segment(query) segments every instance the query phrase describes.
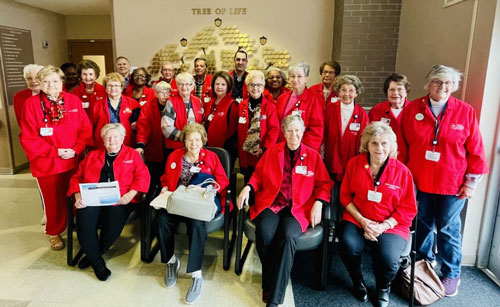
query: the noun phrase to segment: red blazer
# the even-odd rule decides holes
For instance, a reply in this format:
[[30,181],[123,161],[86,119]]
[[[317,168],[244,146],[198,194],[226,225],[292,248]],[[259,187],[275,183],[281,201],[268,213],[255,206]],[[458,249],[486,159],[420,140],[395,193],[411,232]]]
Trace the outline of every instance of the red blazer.
[[[345,176],[341,184],[340,197],[340,203],[345,207],[352,202],[363,216],[369,219],[380,223],[391,217],[395,219],[398,223],[394,228],[385,232],[399,235],[407,240],[411,223],[417,212],[417,208],[414,188],[412,176],[408,168],[402,163],[396,159],[390,158],[380,179],[380,186],[375,188],[374,181],[369,166],[366,154],[361,154],[351,159],[347,165]],[[379,203],[368,200],[368,190],[376,191],[382,193],[382,199]],[[361,226],[351,214],[346,210],[344,210],[343,219],[352,223],[361,228]]]
[[[290,110],[287,114],[284,114],[287,105],[292,93],[292,90],[279,96],[277,102],[277,108],[278,118],[281,124],[285,117],[295,112],[300,112],[305,124],[306,129],[303,136],[302,143],[303,143],[319,152],[323,137],[324,122],[323,115],[323,104],[320,96],[319,96],[308,88],[306,88],[296,106]],[[277,141],[284,141],[285,139],[283,133],[282,131]]]
[[88,94],[85,89],[85,84],[82,82],[80,82],[80,85],[74,89],[73,89],[71,93],[79,97],[82,102],[82,106],[86,113],[89,118],[90,122],[92,122],[93,109],[95,104],[105,100],[107,96],[106,92],[104,87],[96,82],[95,81],[94,90],[93,94]]
[[[396,135],[399,139],[400,134],[401,114],[396,118],[391,110],[390,103],[389,101],[384,101],[372,107],[368,114],[370,122],[373,121],[381,121],[385,123],[390,125]],[[404,106],[407,106],[409,102],[406,99]]]
[[[204,83],[202,87],[202,90],[201,97],[199,97],[203,105],[207,104],[212,98],[212,85],[211,87],[212,79],[212,75],[207,74],[205,78]],[[191,94],[197,96],[195,95],[196,91],[196,88],[194,88]]]
[[[229,182],[224,169],[217,155],[213,152],[204,148],[202,148],[200,152],[198,167],[201,168],[201,173],[211,174],[215,177],[215,181],[220,185],[219,193],[222,206],[222,214],[225,210],[225,202],[227,189]],[[168,191],[173,191],[177,188],[182,168],[182,160],[186,152],[186,148],[179,148],[174,151],[168,156],[165,168],[165,171],[161,178],[161,183],[162,187],[168,187]],[[232,204],[231,209],[232,211]]]
[[[206,128],[208,125],[207,134],[207,146],[218,147],[223,148],[227,140],[233,136],[234,136],[237,130],[238,122],[238,105],[231,96],[231,93],[227,93],[215,108],[215,98],[212,98],[208,103],[204,105],[204,121]],[[208,119],[213,116],[211,120]],[[231,144],[234,146],[237,144]]]
[[[300,165],[308,167],[306,175],[296,173],[295,165],[292,172],[292,192],[293,204],[291,210],[292,214],[297,220],[301,226],[302,232],[306,231],[309,224],[311,210],[315,200],[321,199],[329,203],[330,199],[330,192],[333,185],[327,172],[319,153],[303,143],[300,148],[300,157],[297,161],[296,166]],[[267,149],[259,161],[253,174],[248,184],[251,185],[255,193],[255,201],[254,205],[250,207],[250,218],[253,220],[265,209],[269,207],[274,201],[280,190],[283,177],[284,157],[284,150],[288,150],[285,143],[280,143]]]
[[339,99],[335,91],[331,91],[329,95],[325,101],[324,96],[323,89],[323,85],[324,84],[320,83],[310,87],[310,90],[315,92],[321,97],[324,104],[326,108],[326,104],[329,103],[333,103],[339,101]]
[[405,107],[400,115],[401,119],[401,130],[402,140],[398,142],[401,158],[412,172],[418,190],[428,193],[448,195],[456,194],[465,181],[465,174],[486,174],[488,170],[483,143],[475,111],[469,104],[450,96],[443,118],[439,126],[438,143],[435,147],[435,151],[440,153],[440,158],[438,162],[430,161],[425,158],[427,151],[432,151],[434,147],[432,143],[435,129],[435,118],[428,105],[430,99],[426,96],[412,101]]
[[27,89],[22,90],[15,93],[13,97],[13,105],[16,118],[17,122],[20,127],[21,124],[22,112],[25,101],[32,96],[33,96],[31,89],[27,88]]
[[[263,98],[261,104],[260,137],[260,147],[264,150],[276,144],[280,131],[280,127],[275,105],[272,96],[263,95]],[[238,139],[239,165],[242,167],[246,167],[250,166],[255,167],[260,158],[254,155],[242,150],[242,147],[247,135],[250,123],[248,112],[249,97],[239,104],[239,118],[245,121],[239,120],[238,129]]]
[[[325,154],[324,158],[326,166],[329,172],[337,176],[336,180],[341,181],[348,161],[353,157],[359,153],[361,135],[368,122],[368,115],[360,105],[354,102],[355,104],[353,113],[343,135],[342,136],[341,107],[341,101],[333,103],[328,103],[326,107],[324,116],[325,120],[325,134],[324,136]],[[359,131],[351,130],[351,124],[360,123]]]
[[[178,130],[182,130],[183,127],[188,124],[187,119],[187,114],[185,106],[183,101],[179,94],[170,98],[170,102],[171,102],[175,111],[176,116],[176,120],[174,125]],[[195,116],[196,123],[202,123],[203,115],[203,111],[201,103],[198,97],[191,95],[190,98]],[[165,147],[173,149],[181,148],[185,145],[180,142],[165,137]]]
[[155,91],[152,89],[146,86],[144,86],[142,96],[137,100],[132,96],[133,94],[133,86],[129,83],[126,89],[125,90],[124,95],[136,100],[141,108],[149,101],[154,99],[156,98]]
[[164,139],[161,128],[161,113],[158,104],[158,99],[155,98],[143,106],[136,124],[136,141],[146,145],[144,151],[146,161],[153,162],[162,162],[165,150]]
[[[102,103],[98,103],[94,105],[93,113],[92,117],[93,121],[93,130],[94,148],[104,148],[104,144],[100,134],[101,134],[101,130],[106,124],[110,123],[110,116],[109,109],[107,103],[108,100],[106,95],[106,99],[102,100]],[[124,142],[125,146],[135,146],[135,140],[133,132],[130,124],[129,119],[134,109],[138,108],[138,103],[132,98],[122,95],[119,114],[120,122],[124,127],[126,131],[126,134]]]
[[[82,108],[80,100],[77,96],[62,91],[65,112],[64,117],[60,122],[51,123],[50,118],[48,123],[44,123],[44,116],[39,95],[32,96],[25,102],[22,113],[20,141],[28,159],[33,176],[38,177],[46,176],[65,172],[76,168],[80,159],[80,155],[87,145],[92,145],[92,129],[89,121]],[[68,159],[63,159],[58,156],[58,148],[72,148],[77,154],[74,158]],[[50,136],[40,136],[41,127],[48,127],[53,129],[53,134]],[[47,103],[44,107],[47,111],[50,107]]]
[[[243,82],[242,97],[242,99],[246,99],[249,96],[246,82]],[[233,70],[228,73],[234,78],[232,79],[235,79],[234,74],[234,70]],[[244,75],[246,79],[246,77],[248,74],[249,73],[245,71]],[[234,87],[234,81],[233,83],[233,89]]]
[[[265,88],[263,95],[267,97],[276,104],[279,97],[279,95],[277,99],[274,99],[274,98],[268,88]],[[290,92],[291,90],[283,86],[282,85],[280,96],[285,93]]]
[[[174,96],[178,94],[178,88],[176,83],[175,76],[170,83],[169,83],[171,87],[170,96]],[[155,85],[161,81],[165,81],[166,82],[161,76],[159,79],[154,82],[154,86]],[[154,87],[153,85],[153,89],[154,91]]]

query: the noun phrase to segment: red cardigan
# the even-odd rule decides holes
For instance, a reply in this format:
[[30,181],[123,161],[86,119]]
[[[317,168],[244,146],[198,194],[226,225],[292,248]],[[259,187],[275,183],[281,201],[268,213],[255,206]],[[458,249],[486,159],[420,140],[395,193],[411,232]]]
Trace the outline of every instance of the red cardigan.
[[[385,101],[378,104],[371,108],[368,114],[370,122],[375,121],[381,121],[389,125],[392,129],[398,138],[399,140],[400,134],[401,114],[396,118],[391,110],[390,101]],[[409,102],[406,99],[404,106],[407,106]]]
[[[300,155],[292,172],[292,194],[293,204],[291,210],[292,215],[295,217],[301,226],[302,232],[306,231],[309,223],[312,206],[316,200],[320,199],[326,202],[330,202],[330,192],[333,185],[319,153],[303,143],[300,148]],[[251,185],[255,193],[255,201],[254,205],[250,207],[250,218],[253,220],[265,209],[269,207],[274,201],[280,190],[283,177],[283,171],[285,150],[288,150],[286,143],[280,143],[267,149],[259,161],[253,174],[248,184]],[[306,174],[300,174],[296,172],[296,166],[307,166]]]
[[82,82],[80,82],[79,86],[73,89],[71,93],[79,97],[82,102],[82,107],[85,111],[91,122],[92,122],[93,110],[95,104],[106,100],[107,94],[104,87],[96,82],[95,81],[94,90],[93,94],[88,94],[85,89],[85,84]]
[[164,138],[161,128],[161,113],[158,104],[158,99],[155,98],[143,106],[136,124],[136,139],[137,143],[142,143],[146,145],[144,151],[146,161],[153,162],[162,162],[165,149]]

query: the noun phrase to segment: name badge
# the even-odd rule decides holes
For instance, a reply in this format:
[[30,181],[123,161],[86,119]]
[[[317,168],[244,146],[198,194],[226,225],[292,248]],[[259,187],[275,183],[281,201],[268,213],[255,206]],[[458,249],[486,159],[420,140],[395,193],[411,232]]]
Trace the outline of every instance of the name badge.
[[139,103],[141,107],[145,105],[143,104],[146,104],[146,101],[140,101]]
[[297,174],[299,174],[306,175],[307,173],[307,166],[296,166],[296,169],[295,170]]
[[425,154],[425,159],[430,161],[437,162],[440,160],[440,153],[438,152],[427,150]]
[[43,136],[52,136],[53,134],[53,128],[51,127],[44,127],[40,128],[40,135]]
[[382,117],[380,121],[387,125],[390,125],[391,119],[389,118],[384,118]]
[[207,97],[204,97],[204,102],[207,103],[210,101],[210,97],[209,96],[205,96]]
[[239,124],[246,124],[247,122],[246,117],[239,117]]
[[353,131],[359,131],[360,129],[360,123],[351,123],[349,127],[350,130]]
[[372,202],[380,203],[382,198],[382,193],[380,192],[374,191],[372,190],[368,190],[368,194],[367,197],[369,201],[374,201]]
[[292,110],[292,115],[297,116],[295,115],[301,116],[302,111],[300,110],[294,110],[293,112]]
[[86,108],[84,109],[89,108],[89,102],[82,102],[82,108]]
[[332,97],[330,101],[332,102],[330,103],[335,103],[340,100],[339,99],[338,97],[337,97]]
[[214,117],[214,115],[212,114],[210,114],[207,119],[208,121],[212,121]]
[[243,102],[243,98],[236,98],[235,101],[239,104],[242,100]]
[[191,165],[190,172],[193,173],[198,173],[202,170],[201,169],[200,167],[192,166]]

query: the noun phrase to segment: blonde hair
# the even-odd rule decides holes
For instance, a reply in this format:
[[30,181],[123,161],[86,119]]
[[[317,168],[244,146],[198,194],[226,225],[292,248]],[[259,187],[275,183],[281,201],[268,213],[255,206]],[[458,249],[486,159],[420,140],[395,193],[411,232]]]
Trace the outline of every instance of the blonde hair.
[[170,93],[171,89],[171,85],[164,81],[161,81],[154,85],[154,89],[157,93],[158,92],[162,90],[168,90]]
[[199,133],[201,137],[203,145],[205,145],[207,141],[207,134],[204,126],[198,123],[192,123],[185,125],[182,130],[179,137],[182,144],[183,142],[183,145],[187,136],[193,133]]
[[380,121],[373,121],[366,126],[362,133],[360,144],[360,153],[368,152],[368,144],[373,136],[385,136],[389,139],[390,145],[389,156],[393,158],[397,158],[397,142],[395,134],[390,126]]
[[125,129],[121,123],[109,123],[105,125],[104,125],[102,129],[101,130],[100,135],[103,140],[109,131],[114,130],[118,130],[121,136],[125,138],[126,134],[126,130]]
[[106,87],[108,82],[113,81],[117,81],[121,83],[121,85],[122,89],[123,89],[125,85],[125,81],[124,77],[121,74],[114,72],[106,75],[103,80],[103,86]]
[[41,81],[46,77],[51,74],[55,73],[56,74],[60,77],[61,81],[64,81],[64,75],[63,71],[59,68],[52,65],[47,65],[38,71],[36,78],[40,81]]

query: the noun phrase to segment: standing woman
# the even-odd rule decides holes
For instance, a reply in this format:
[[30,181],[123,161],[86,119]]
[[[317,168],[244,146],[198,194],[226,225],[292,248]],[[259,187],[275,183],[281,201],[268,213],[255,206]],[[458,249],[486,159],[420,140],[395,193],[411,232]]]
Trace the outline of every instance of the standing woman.
[[245,179],[245,184],[249,180],[260,158],[266,149],[276,144],[280,132],[278,119],[274,102],[270,96],[263,94],[265,81],[263,72],[256,70],[251,70],[245,79],[250,97],[244,100],[239,104],[238,137],[239,164]]
[[139,67],[134,70],[131,77],[130,82],[127,87],[124,94],[129,97],[134,98],[139,104],[141,108],[150,100],[155,99],[155,95],[154,90],[146,86],[148,85],[151,78],[151,76],[144,67]]
[[183,147],[180,137],[181,131],[185,125],[192,122],[201,123],[203,119],[203,110],[200,99],[194,95],[192,95],[192,91],[194,88],[194,77],[190,74],[186,72],[182,72],[177,75],[175,79],[178,87],[178,93],[175,95],[170,97],[166,104],[161,121],[161,126],[163,134],[165,138],[166,153],[167,157],[173,150]]
[[131,147],[135,146],[135,139],[133,136],[131,124],[130,122],[133,111],[139,107],[136,101],[129,97],[122,95],[122,92],[125,81],[123,77],[118,73],[109,73],[103,80],[103,81],[107,96],[105,100],[95,104],[92,117],[93,123],[93,128],[94,148],[103,148],[104,144],[100,132],[104,125],[111,123],[120,123],[125,127],[126,132],[124,144]]
[[49,237],[50,247],[54,250],[59,250],[65,247],[60,235],[66,228],[66,194],[71,176],[78,165],[80,157],[86,146],[92,144],[91,126],[83,110],[79,99],[75,96],[62,91],[64,74],[59,68],[49,65],[40,70],[36,75],[40,83],[41,92],[37,95],[33,96],[26,101],[22,112],[20,141],[30,163],[30,167],[33,175],[37,180],[40,190],[47,220],[45,227],[45,232]]
[[15,93],[13,97],[13,105],[16,118],[17,122],[20,127],[21,124],[22,112],[25,101],[32,96],[39,94],[40,90],[40,83],[36,76],[39,71],[44,67],[36,64],[29,64],[24,67],[23,73],[27,88]]
[[334,88],[335,82],[335,78],[341,74],[341,68],[339,63],[335,61],[326,61],[321,64],[320,69],[321,79],[322,83],[311,86],[310,90],[314,91],[323,98],[324,104],[332,103],[339,100],[338,95]]
[[291,91],[285,87],[287,83],[285,73],[281,70],[272,66],[266,70],[266,84],[264,92],[264,95],[272,97],[272,102],[276,103],[279,96],[284,93]]
[[[417,250],[421,257],[433,261],[437,258],[433,251],[435,240],[437,244],[438,257],[441,261],[442,282],[447,296],[455,296],[458,292],[462,255],[461,219],[460,215],[466,200],[472,198],[482,175],[487,173],[488,169],[481,135],[475,111],[469,104],[450,95],[459,89],[461,74],[456,69],[442,65],[435,65],[427,74],[424,88],[428,91],[428,95],[410,102],[401,115],[401,132],[403,139],[400,150],[401,158],[412,172],[417,188],[418,211],[417,238]],[[437,235],[434,234],[434,227],[437,231]]]
[[204,105],[204,125],[206,129],[208,138],[207,142],[207,146],[218,147],[224,148],[230,153],[231,161],[231,166],[233,166],[237,156],[237,137],[238,115],[238,105],[230,95],[233,85],[233,79],[226,71],[217,71],[212,78],[212,98],[208,103]]
[[60,67],[64,74],[63,92],[64,91],[70,93],[76,88],[79,86],[79,77],[77,71],[77,66],[73,63],[68,62],[63,64]]
[[[284,119],[289,115],[301,115],[305,125],[305,131],[303,137],[303,143],[319,152],[323,138],[324,121],[323,118],[323,106],[321,97],[306,87],[310,68],[306,62],[300,62],[289,67],[288,73],[290,84],[292,91],[279,96],[277,103],[277,110],[280,123],[283,123]],[[283,133],[280,132],[279,141],[285,140]]]
[[71,93],[74,94],[80,98],[82,102],[82,106],[89,117],[89,119],[92,123],[92,115],[94,104],[101,101],[105,99],[106,95],[104,87],[96,82],[96,79],[99,78],[100,73],[100,69],[98,65],[94,62],[90,60],[82,60],[77,66],[77,72],[79,77],[81,81],[78,87],[74,89]]

